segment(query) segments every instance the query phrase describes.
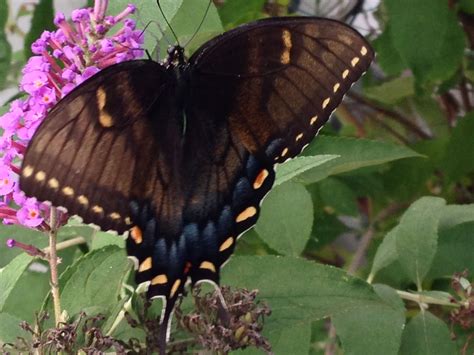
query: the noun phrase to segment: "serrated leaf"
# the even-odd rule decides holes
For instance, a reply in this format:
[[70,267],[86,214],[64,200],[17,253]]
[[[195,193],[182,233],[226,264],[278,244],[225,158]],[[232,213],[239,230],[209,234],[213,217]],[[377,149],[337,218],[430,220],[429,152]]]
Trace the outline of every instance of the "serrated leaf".
[[420,290],[422,281],[430,269],[437,250],[438,234],[438,223],[440,215],[445,205],[445,200],[440,198],[432,197],[423,197],[413,203],[403,215],[395,231],[396,249],[398,256],[398,260],[407,274]]
[[385,0],[385,4],[390,18],[391,34],[394,47],[413,72],[419,85],[422,86],[430,82],[438,83],[450,78],[460,66],[463,59],[465,43],[465,38],[457,19],[455,12],[450,9],[447,2],[427,0]]
[[[376,324],[386,324],[387,328],[381,328],[379,334],[382,339],[393,338],[393,333],[398,326],[401,330],[398,313],[393,312],[393,306],[388,304],[381,299],[370,285],[359,279],[348,275],[343,270],[292,257],[282,257],[270,256],[254,257],[234,257],[223,270],[223,278],[222,283],[240,287],[259,290],[259,297],[266,301],[272,310],[272,314],[265,323],[264,332],[274,346],[273,350],[275,354],[284,353],[276,346],[289,328],[299,329],[305,332],[311,325],[313,321],[330,316],[334,317],[355,312],[360,313],[364,310],[372,314],[379,314],[378,320],[374,318]],[[394,354],[394,341],[380,342],[379,353]],[[366,318],[354,317],[352,323],[354,327],[364,327],[369,328],[370,324]],[[351,348],[345,348],[345,353],[351,353]]]
[[304,249],[311,232],[313,221],[313,203],[310,195],[303,185],[291,181],[277,187],[271,191],[263,203],[259,219],[255,228],[259,235],[271,248],[284,255],[300,255]]
[[362,168],[381,164],[400,159],[421,156],[407,147],[391,143],[343,137],[318,136],[303,153],[304,156],[312,156],[320,154],[339,155],[340,157],[308,171],[299,176],[299,180],[307,184],[317,182],[329,176],[338,174]]
[[396,240],[397,230],[398,226],[396,226],[385,236],[382,242],[379,246],[376,252],[373,262],[372,267],[369,278],[373,279],[380,270],[388,266],[397,260],[398,256],[396,248]]
[[465,270],[474,270],[474,260],[473,256],[474,244],[474,239],[473,235],[474,227],[474,223],[471,215],[471,222],[469,222],[458,224],[450,228],[444,228],[439,230],[438,246],[429,275],[430,278],[449,277],[456,272],[459,272]]
[[100,313],[107,315],[112,311],[118,301],[123,281],[131,266],[127,259],[123,249],[116,246],[110,246],[100,249],[94,250],[80,258],[61,275],[59,281],[60,285],[61,303],[63,309],[72,317],[76,315],[81,311],[86,311],[90,315]]
[[8,298],[12,292],[18,281],[31,262],[33,258],[25,253],[22,253],[13,259],[10,263],[0,270],[0,313],[2,312]]
[[373,86],[366,89],[365,93],[367,97],[385,104],[389,105],[393,105],[399,102],[403,99],[413,96],[415,94],[414,85],[414,78],[410,76],[405,76],[396,78],[377,86]]
[[457,125],[452,132],[449,142],[447,146],[442,164],[451,182],[457,181],[466,174],[474,171],[474,159],[471,158],[474,156],[474,141],[472,138],[474,134],[474,113],[469,113],[464,118],[459,120]]
[[[333,322],[346,354],[362,354],[367,355],[372,354],[377,355],[382,353],[395,354],[398,352],[401,342],[402,332],[405,322],[405,308],[402,301],[394,289],[384,285],[374,285],[374,290],[385,302],[381,305],[368,308],[359,308],[351,311],[338,314],[332,317]],[[391,333],[389,338],[387,332]]]
[[421,312],[409,322],[403,333],[402,342],[400,353],[406,355],[453,355],[458,353],[455,343],[451,340],[449,328],[445,323],[433,315],[429,312],[425,311],[426,312]]
[[276,169],[276,177],[274,185],[275,186],[279,185],[292,179],[297,177],[303,173],[309,170],[317,167],[321,165],[339,157],[338,155],[318,155],[314,156],[303,156],[295,158],[281,165],[278,165]]
[[100,249],[109,245],[114,245],[119,247],[123,249],[125,248],[125,240],[123,237],[113,233],[103,232],[97,232],[94,236],[92,240],[91,249]]

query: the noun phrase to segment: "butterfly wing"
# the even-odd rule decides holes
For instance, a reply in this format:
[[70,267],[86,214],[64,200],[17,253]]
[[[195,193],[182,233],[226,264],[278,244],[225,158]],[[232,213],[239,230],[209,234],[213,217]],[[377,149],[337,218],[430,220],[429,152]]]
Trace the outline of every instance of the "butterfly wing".
[[[34,196],[43,201],[50,201],[53,205],[66,207],[70,214],[80,215],[86,223],[98,224],[103,230],[111,229],[122,233],[131,227],[130,201],[136,200],[139,207],[149,203],[155,206],[176,205],[167,202],[172,193],[169,182],[178,179],[176,175],[181,130],[173,113],[173,98],[168,91],[173,91],[173,80],[160,64],[150,61],[133,61],[115,65],[105,69],[76,88],[53,108],[32,138],[24,157],[20,185],[22,190],[29,196]],[[157,211],[157,218],[167,224],[180,223],[180,213],[176,213],[176,221],[170,221],[168,217],[173,211]]]
[[365,39],[353,29],[340,22],[319,18],[290,17],[266,19],[239,27],[212,40],[199,49],[190,60],[190,88],[185,140],[183,177],[187,188],[184,219],[201,225],[198,241],[206,247],[192,264],[198,266],[190,272],[194,283],[203,278],[218,282],[218,270],[231,254],[236,237],[255,223],[258,217],[260,202],[272,186],[274,179],[273,166],[297,155],[314,137],[354,82],[367,70],[373,58],[373,51]]

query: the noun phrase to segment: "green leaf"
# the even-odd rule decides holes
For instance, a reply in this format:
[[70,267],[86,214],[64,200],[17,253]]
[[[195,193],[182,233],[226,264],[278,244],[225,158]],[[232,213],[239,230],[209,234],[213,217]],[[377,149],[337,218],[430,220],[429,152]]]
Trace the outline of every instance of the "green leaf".
[[[4,305],[2,311],[26,321],[33,323],[35,314],[41,307],[50,289],[49,267],[45,266],[44,272],[25,270],[16,283]],[[39,263],[35,261],[32,265],[31,269]],[[44,265],[43,263],[39,265]]]
[[[5,87],[5,83],[9,74],[11,65],[12,50],[11,46],[6,37],[5,33],[0,32],[0,89],[3,89]],[[1,26],[0,29],[1,32]]]
[[440,233],[453,227],[459,224],[470,222],[474,222],[474,203],[469,205],[449,205],[444,207],[440,217],[439,224],[439,229]]
[[382,269],[388,266],[397,260],[398,256],[396,246],[396,242],[397,230],[398,226],[396,226],[385,236],[382,242],[379,246],[376,252],[373,262],[371,271],[368,279],[373,279],[378,272]]
[[474,159],[471,158],[474,156],[474,141],[472,138],[474,134],[474,113],[470,113],[463,118],[459,120],[457,125],[452,132],[445,154],[442,164],[451,182],[457,181],[466,174],[474,171]]
[[241,0],[226,0],[223,5],[218,8],[219,15],[223,24],[226,29],[230,29],[237,26],[237,25],[252,21],[262,17],[262,11],[265,4],[265,0],[258,0],[246,1],[242,2]]
[[[136,19],[139,28],[144,28],[147,24],[151,23],[147,28],[144,38],[145,39],[144,48],[145,48],[152,52],[163,35],[162,31],[166,31],[167,25],[157,5],[156,1],[144,0],[137,0],[133,2],[137,7],[138,11],[129,17]],[[166,16],[167,20],[171,22],[180,8],[183,4],[183,0],[161,0],[160,2],[162,10]],[[130,2],[127,0],[115,0],[109,2],[107,13],[109,15],[116,15],[123,11]],[[171,42],[175,41],[174,37],[166,37]],[[158,23],[160,27],[155,24]]]
[[403,333],[402,342],[400,353],[406,355],[443,355],[458,354],[455,344],[450,338],[450,332],[448,326],[442,321],[429,312],[425,311],[426,312],[421,312],[409,322]]
[[414,78],[410,76],[404,76],[393,79],[378,86],[373,86],[366,89],[365,93],[367,97],[388,105],[393,105],[399,103],[403,99],[413,96],[415,94],[414,85]]
[[474,14],[474,2],[471,0],[460,0],[459,2],[459,6],[460,10],[466,13],[470,14]]
[[277,187],[271,191],[263,203],[259,219],[255,228],[261,238],[273,249],[284,255],[300,255],[304,248],[310,235],[313,223],[313,203],[310,195],[303,185],[291,181]]
[[377,62],[388,76],[397,76],[408,66],[404,62],[394,45],[391,33],[392,32],[390,22],[388,22],[383,33],[372,43],[377,54]]
[[331,160],[335,159],[339,157],[338,155],[317,155],[313,156],[303,156],[295,158],[281,165],[277,165],[276,172],[276,177],[274,187],[288,181],[311,169],[315,168]]
[[31,27],[25,38],[24,47],[24,51],[26,59],[32,55],[31,48],[31,44],[40,37],[43,31],[48,30],[54,30],[54,25],[53,21],[54,17],[54,11],[53,0],[40,0],[38,4],[36,5],[31,22]]
[[[405,322],[405,308],[403,303],[394,290],[387,286],[378,285],[373,287],[377,294],[381,295],[383,300],[389,299],[379,305],[368,308],[362,307],[346,312],[340,313],[332,317],[333,324],[345,350],[345,354],[362,354],[367,355],[372,354],[377,355],[383,353],[396,354],[400,346],[402,333]],[[386,336],[390,333],[390,337]]]
[[[240,287],[259,290],[259,295],[271,308],[272,314],[265,323],[264,332],[274,346],[273,351],[277,354],[284,354],[287,347],[279,348],[280,342],[287,343],[286,337],[288,329],[299,330],[305,334],[313,321],[331,316],[337,317],[354,313],[361,314],[362,310],[373,315],[374,326],[378,326],[382,323],[388,327],[379,327],[376,334],[385,340],[392,338],[396,339],[396,335],[402,328],[399,314],[394,311],[394,307],[381,299],[370,285],[359,279],[348,275],[343,270],[311,262],[300,258],[269,256],[253,257],[233,257],[223,272],[223,278],[222,283]],[[395,341],[373,341],[377,343],[379,353],[395,354]],[[372,333],[370,324],[365,317],[352,317],[352,324],[354,328],[362,327],[367,330],[365,337]],[[352,353],[351,348],[345,348],[345,353]]]
[[105,232],[97,232],[94,236],[92,240],[91,249],[100,249],[109,245],[114,245],[119,247],[123,249],[125,248],[125,240],[123,237],[113,233]]
[[[171,22],[171,26],[177,35],[181,44],[185,46],[186,51],[191,55],[201,44],[220,33],[224,31],[215,5],[211,2],[208,12],[206,12],[210,2],[207,0],[184,1],[183,4],[176,13]],[[170,39],[172,34],[169,30],[166,33]],[[200,28],[198,27],[203,19],[205,19]],[[194,39],[189,43],[187,42],[194,36]]]
[[14,258],[25,253],[20,248],[8,248],[5,242],[8,239],[14,239],[20,242],[33,245],[39,248],[43,248],[48,246],[48,241],[44,233],[31,229],[23,227],[16,225],[4,225],[0,224],[0,238],[3,242],[0,242],[0,267],[3,267],[10,263]]
[[5,312],[0,312],[0,343],[14,343],[19,335],[26,339],[30,339],[29,333],[23,332],[20,327],[21,319],[13,315],[9,314]]
[[4,30],[7,23],[9,11],[9,7],[8,2],[7,0],[0,0],[0,30],[3,34],[4,32]]
[[115,305],[119,300],[120,291],[125,277],[130,269],[130,265],[123,250],[116,246],[109,246],[98,250],[94,250],[80,258],[63,273],[60,277],[60,283],[61,303],[62,307],[71,317],[78,314],[81,311],[85,311],[89,314],[94,314],[101,313],[107,315],[114,309]]
[[[451,228],[444,228],[439,230],[439,235],[437,252],[434,258],[433,264],[429,274],[429,278],[449,277],[456,272],[460,272],[464,270],[474,270],[474,260],[473,256],[474,244],[473,230],[474,232],[474,222],[468,222],[459,224]],[[474,220],[474,215],[471,215],[471,220]]]
[[455,13],[449,7],[447,2],[443,1],[421,0],[385,0],[390,22],[391,35],[395,49],[412,70],[415,76],[418,85],[422,86],[428,83],[439,83],[450,78],[461,65],[464,53],[465,41],[464,33],[460,27]]
[[12,292],[18,281],[31,262],[33,258],[25,253],[22,253],[16,257],[6,266],[0,270],[0,313],[2,312],[8,298]]
[[340,157],[308,171],[300,175],[299,179],[307,184],[319,181],[329,176],[346,172],[358,169],[365,167],[377,165],[404,158],[421,156],[407,147],[391,143],[343,137],[319,136],[312,142],[304,152],[304,156],[312,156],[320,154],[339,155]]
[[319,182],[319,188],[321,200],[325,209],[332,211],[337,214],[341,215],[354,216],[358,214],[358,207],[356,201],[356,196],[351,188],[340,179],[330,177]]
[[399,260],[406,273],[421,291],[421,284],[424,278],[429,271],[437,249],[438,234],[437,230],[438,226],[439,217],[445,204],[444,199],[433,197],[423,197],[412,204],[404,214],[401,219],[399,224],[395,230],[396,248]]

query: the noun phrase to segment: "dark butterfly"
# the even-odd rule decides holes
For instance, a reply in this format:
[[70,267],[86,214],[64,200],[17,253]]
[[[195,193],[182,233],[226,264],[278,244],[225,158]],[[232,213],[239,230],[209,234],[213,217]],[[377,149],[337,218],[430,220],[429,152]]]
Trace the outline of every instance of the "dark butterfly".
[[368,68],[375,54],[368,43],[357,31],[339,22],[320,18],[289,17],[266,19],[241,26],[207,42],[187,61],[180,46],[172,48],[164,65],[148,60],[129,61],[108,67],[76,88],[53,108],[32,139],[24,158],[20,183],[26,194],[67,208],[69,213],[81,216],[85,222],[122,233],[129,231],[127,246],[128,254],[137,259],[137,283],[149,282],[148,295],[166,299],[162,330],[167,327],[176,300],[188,278],[194,284],[202,280],[219,283],[219,269],[233,252],[238,236],[256,223],[261,201],[271,188],[275,178],[274,165],[296,156],[315,136],[351,86]]

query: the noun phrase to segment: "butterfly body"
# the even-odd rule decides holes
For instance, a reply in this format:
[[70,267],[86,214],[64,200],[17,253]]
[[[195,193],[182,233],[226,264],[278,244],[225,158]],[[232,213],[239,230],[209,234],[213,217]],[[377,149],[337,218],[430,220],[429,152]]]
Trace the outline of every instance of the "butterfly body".
[[271,188],[275,178],[274,165],[296,156],[316,135],[352,84],[366,71],[373,57],[371,46],[353,29],[336,21],[317,18],[292,17],[266,19],[239,27],[209,41],[187,60],[181,47],[172,47],[164,64],[143,60],[120,63],[105,69],[79,86],[58,103],[38,129],[25,154],[20,183],[26,194],[67,208],[71,214],[78,214],[87,222],[122,233],[128,232],[127,251],[137,262],[137,283],[147,282],[149,297],[163,297],[167,302],[164,323],[168,322],[175,301],[189,278],[193,284],[206,279],[218,284],[220,268],[233,252],[237,237],[257,222],[261,201]]

